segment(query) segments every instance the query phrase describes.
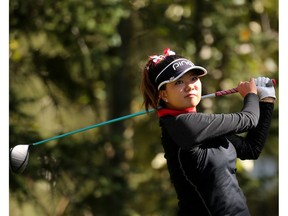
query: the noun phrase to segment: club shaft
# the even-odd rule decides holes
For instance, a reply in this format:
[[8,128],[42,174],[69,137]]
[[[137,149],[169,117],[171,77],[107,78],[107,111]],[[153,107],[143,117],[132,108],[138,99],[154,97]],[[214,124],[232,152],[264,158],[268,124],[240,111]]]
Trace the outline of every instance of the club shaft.
[[[42,144],[43,143],[65,137],[71,135],[89,130],[95,128],[102,126],[120,121],[134,117],[148,113],[154,112],[156,110],[154,109],[150,109],[147,111],[145,110],[130,114],[120,117],[109,120],[99,123],[89,126],[82,128],[69,132],[62,134],[36,142],[32,144],[33,146]],[[236,88],[231,88],[233,89],[224,90],[215,92],[215,93],[204,95],[200,98],[203,99],[222,96],[230,94],[237,93],[238,92]],[[276,81],[273,79],[269,80],[271,81],[265,86],[269,86],[276,85]]]
[[[141,111],[131,114],[116,118],[99,123],[89,126],[72,131],[62,134],[49,138],[36,142],[32,144],[33,146],[42,144],[43,143],[65,137],[71,135],[89,130],[95,128],[102,126],[120,121],[134,117],[145,114],[147,113],[147,111],[145,110],[142,111]],[[226,90],[228,91],[221,91],[212,94],[204,95],[200,98],[202,99],[206,99],[205,98],[221,96],[229,94],[229,93],[227,92],[231,92],[230,94],[232,94],[232,92],[230,90]],[[150,113],[155,111],[155,109],[149,109],[148,111],[149,114]],[[224,92],[220,95],[219,96],[219,92]],[[215,94],[217,93],[217,95]]]
[[[48,138],[44,140],[33,143],[32,145],[38,145],[43,143],[61,138],[78,133],[85,131],[102,126],[120,121],[134,117],[147,113],[146,110],[145,111],[141,111],[131,114],[116,118],[99,123],[89,126],[82,128],[69,132],[62,134],[49,138]],[[151,112],[154,112],[154,109],[152,109],[148,110],[149,114]]]

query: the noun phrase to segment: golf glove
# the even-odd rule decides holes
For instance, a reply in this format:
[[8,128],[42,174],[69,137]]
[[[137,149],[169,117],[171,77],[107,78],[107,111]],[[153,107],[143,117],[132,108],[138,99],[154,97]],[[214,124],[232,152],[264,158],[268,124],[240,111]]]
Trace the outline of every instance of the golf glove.
[[273,83],[271,86],[267,86],[267,85],[270,81],[271,83],[270,78],[264,77],[259,77],[255,79],[254,80],[257,87],[257,91],[259,99],[260,100],[267,97],[271,97],[275,99],[276,99],[275,90]]

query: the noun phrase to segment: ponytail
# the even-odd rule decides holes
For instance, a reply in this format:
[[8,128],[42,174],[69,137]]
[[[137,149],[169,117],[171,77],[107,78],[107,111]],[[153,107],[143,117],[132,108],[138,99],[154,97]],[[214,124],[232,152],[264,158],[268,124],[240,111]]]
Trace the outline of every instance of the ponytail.
[[151,79],[150,70],[152,70],[154,66],[153,60],[152,62],[151,58],[147,63],[142,73],[141,87],[141,91],[144,99],[143,103],[146,111],[148,111],[150,107],[157,109],[159,104],[158,105],[159,99],[159,95],[157,87],[151,82]]

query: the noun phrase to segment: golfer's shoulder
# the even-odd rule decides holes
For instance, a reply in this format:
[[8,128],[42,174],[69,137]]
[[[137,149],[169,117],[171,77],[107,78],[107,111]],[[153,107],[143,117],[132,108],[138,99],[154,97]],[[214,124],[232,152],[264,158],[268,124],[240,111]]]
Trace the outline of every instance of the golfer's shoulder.
[[174,125],[174,126],[186,124],[192,124],[201,120],[205,115],[206,114],[193,112],[192,113],[188,113],[182,114],[176,116],[172,116],[168,115],[160,118],[160,122],[166,125]]

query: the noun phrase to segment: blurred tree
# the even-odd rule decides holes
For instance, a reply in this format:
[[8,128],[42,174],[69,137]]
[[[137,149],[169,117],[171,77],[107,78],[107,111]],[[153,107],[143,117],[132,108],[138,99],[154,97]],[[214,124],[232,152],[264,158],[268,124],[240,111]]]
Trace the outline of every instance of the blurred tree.
[[[207,68],[209,73],[203,80],[203,94],[234,87],[239,81],[259,76],[266,76],[277,79],[278,75],[278,2],[263,0],[243,1],[239,0],[229,1],[223,0],[215,2],[190,0],[189,1],[141,0],[122,1],[116,0],[97,0],[28,1],[9,0],[10,48],[10,148],[23,142],[31,143],[92,124],[138,111],[143,108],[139,87],[141,71],[149,55],[161,53],[166,46]],[[17,175],[10,172],[10,215],[134,215],[175,215],[177,207],[176,195],[169,179],[162,153],[157,117],[153,114],[124,121],[47,143],[43,146],[32,148],[28,166],[22,175]],[[278,215],[278,104],[276,108],[269,139],[261,158],[272,158],[277,170],[270,176],[264,175],[256,177],[246,167],[245,163],[239,163],[239,178],[253,216]],[[223,112],[238,111],[242,105],[239,97],[230,95],[217,100],[207,99],[201,103],[201,112]]]

